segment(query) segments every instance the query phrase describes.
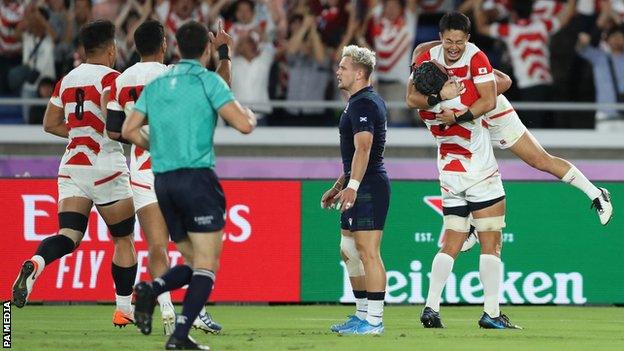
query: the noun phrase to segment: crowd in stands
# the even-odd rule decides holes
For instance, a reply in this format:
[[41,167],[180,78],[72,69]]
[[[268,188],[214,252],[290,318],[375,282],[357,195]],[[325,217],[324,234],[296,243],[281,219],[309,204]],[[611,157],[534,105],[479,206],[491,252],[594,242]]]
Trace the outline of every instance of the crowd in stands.
[[[386,101],[403,101],[413,48],[419,43],[438,39],[438,21],[445,12],[457,10],[469,15],[473,23],[471,40],[486,52],[493,66],[513,77],[514,85],[506,95],[513,101],[577,101],[613,103],[624,101],[624,0],[301,0],[0,0],[0,97],[49,97],[56,80],[81,63],[84,57],[76,37],[80,26],[94,19],[109,19],[117,25],[118,70],[122,70],[139,60],[133,44],[133,31],[146,18],[157,18],[165,24],[168,48],[167,63],[175,63],[178,58],[174,34],[179,27],[190,20],[200,21],[213,30],[222,25],[233,38],[232,57],[232,88],[239,101],[267,102],[271,100],[340,100],[341,92],[336,89],[335,70],[343,47],[352,43],[372,48],[378,54],[374,85]],[[622,117],[616,110],[605,109],[595,112],[520,111],[522,117],[529,128],[598,128]],[[265,104],[255,109],[266,125],[336,125],[341,111],[319,108],[271,108]],[[419,126],[416,114],[405,109],[394,108],[389,111],[389,124],[395,126]],[[27,123],[41,123],[43,107],[32,106],[18,111]],[[0,122],[6,113],[6,106],[0,106]]]

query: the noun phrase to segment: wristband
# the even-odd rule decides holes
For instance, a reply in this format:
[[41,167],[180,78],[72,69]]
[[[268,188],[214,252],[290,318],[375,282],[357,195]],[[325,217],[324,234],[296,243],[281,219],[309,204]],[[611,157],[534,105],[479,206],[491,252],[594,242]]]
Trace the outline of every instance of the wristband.
[[439,94],[437,95],[429,95],[427,98],[427,104],[430,106],[434,106],[441,102],[442,101],[439,95]]
[[356,191],[356,193],[360,185],[360,182],[354,179],[350,179],[348,183],[347,188],[350,188]]
[[459,116],[455,115],[455,120],[457,123],[466,122],[472,121],[474,118],[474,116],[470,110],[467,110],[466,112]]
[[217,48],[219,60],[230,60],[229,53],[229,49],[227,45],[228,44],[222,44]]

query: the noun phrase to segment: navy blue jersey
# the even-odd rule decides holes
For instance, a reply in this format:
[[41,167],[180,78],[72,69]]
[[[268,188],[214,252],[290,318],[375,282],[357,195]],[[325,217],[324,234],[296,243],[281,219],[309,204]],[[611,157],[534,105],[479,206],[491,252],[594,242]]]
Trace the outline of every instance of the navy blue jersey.
[[385,172],[383,161],[383,156],[386,138],[387,120],[387,112],[385,103],[381,97],[369,86],[357,92],[351,96],[346,107],[341,116],[339,125],[341,153],[343,164],[344,173],[350,175],[352,161],[355,150],[354,139],[354,135],[360,132],[369,132],[373,134],[373,140],[369,160],[365,174],[371,174]]

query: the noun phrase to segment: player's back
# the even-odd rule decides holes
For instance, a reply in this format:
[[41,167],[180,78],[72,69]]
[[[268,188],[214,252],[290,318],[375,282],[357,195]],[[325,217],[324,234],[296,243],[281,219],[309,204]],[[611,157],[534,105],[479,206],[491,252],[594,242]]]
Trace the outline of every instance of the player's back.
[[[154,79],[167,71],[169,67],[163,64],[156,62],[138,62],[127,69],[117,77],[111,89],[110,100],[108,108],[112,110],[117,110],[125,112],[126,116],[129,116],[135,103],[138,99],[144,87]],[[149,152],[133,144],[131,149],[130,168],[132,173],[140,171],[151,171],[151,160]]]
[[105,133],[105,119],[101,107],[101,96],[108,90],[119,73],[113,69],[102,65],[83,63],[71,71],[57,83],[53,95],[50,100],[52,104],[63,109],[66,122],[69,128],[69,143],[66,151],[61,161],[61,167],[71,167],[92,168],[114,170],[127,170],[122,147],[119,142],[111,140]]

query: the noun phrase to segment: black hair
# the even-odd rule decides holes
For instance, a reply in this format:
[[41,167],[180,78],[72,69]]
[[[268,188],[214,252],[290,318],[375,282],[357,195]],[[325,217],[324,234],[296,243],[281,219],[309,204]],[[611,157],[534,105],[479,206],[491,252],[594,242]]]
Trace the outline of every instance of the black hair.
[[523,0],[522,1],[514,0],[512,3],[512,9],[518,18],[523,19],[528,19],[531,17],[533,10],[533,1],[529,1]]
[[[400,5],[403,9],[406,8],[407,4],[407,0],[396,0],[398,1]],[[383,2],[384,4],[388,2],[390,0],[383,0]]]
[[153,55],[159,52],[165,39],[164,36],[164,27],[159,21],[153,20],[147,20],[139,25],[134,34],[134,40],[138,53],[142,56]]
[[622,25],[615,25],[606,30],[605,34],[607,35],[604,37],[608,39],[611,36],[617,33],[621,33],[624,34],[624,26]]
[[467,34],[470,34],[471,22],[469,18],[465,15],[459,12],[449,12],[442,16],[439,22],[439,32],[443,33],[448,30],[458,30],[462,31]]
[[251,9],[255,12],[255,2],[252,0],[238,0],[236,3],[235,8],[237,11],[240,5],[245,3],[248,4]]
[[111,45],[114,45],[115,31],[115,25],[111,22],[107,20],[96,20],[85,25],[80,29],[79,39],[83,46],[87,55],[92,54]]
[[201,23],[194,21],[190,21],[179,28],[176,34],[176,38],[181,57],[187,59],[195,59],[200,57],[206,49],[209,40],[207,28]]

